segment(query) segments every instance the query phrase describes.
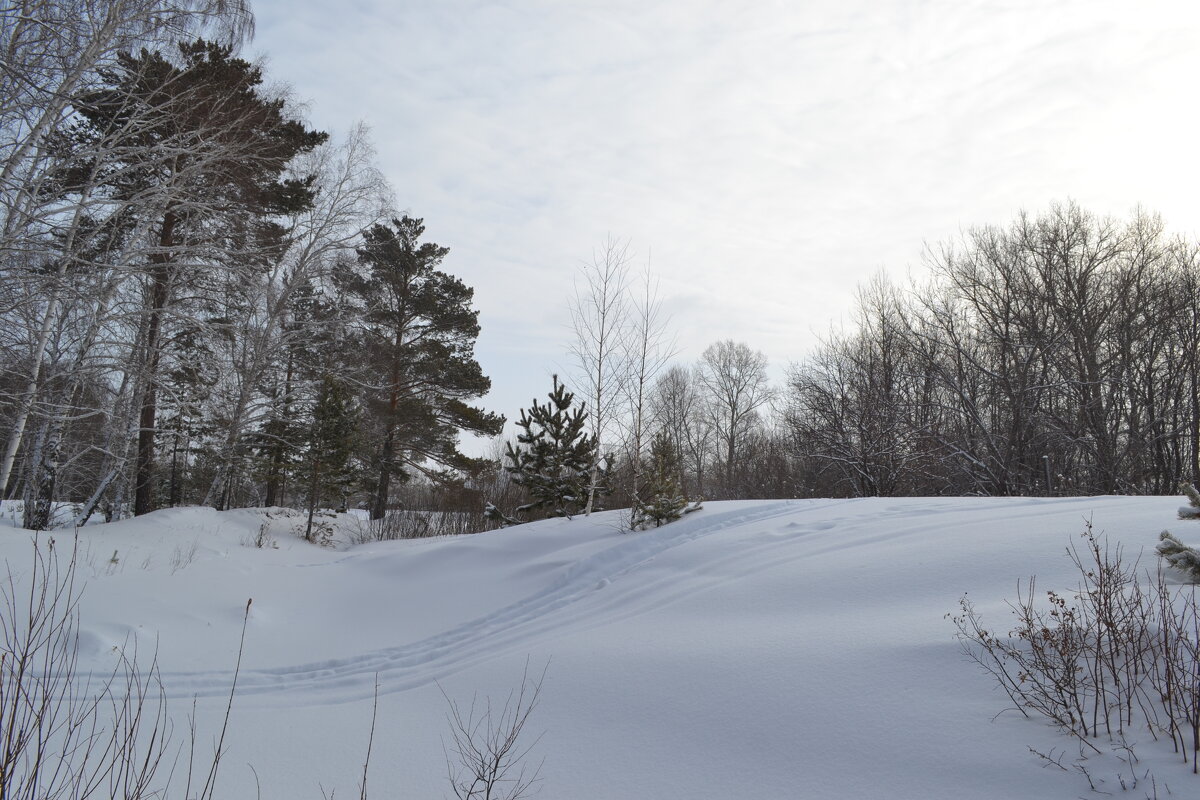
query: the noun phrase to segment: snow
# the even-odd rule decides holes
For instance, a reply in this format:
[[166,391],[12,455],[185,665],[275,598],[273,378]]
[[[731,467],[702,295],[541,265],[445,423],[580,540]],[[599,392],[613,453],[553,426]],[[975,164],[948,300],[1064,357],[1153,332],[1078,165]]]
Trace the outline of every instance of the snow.
[[[1175,520],[1176,498],[1097,497],[1062,499],[937,498],[715,502],[665,527],[632,534],[620,532],[624,511],[550,521],[468,536],[322,548],[303,542],[291,530],[304,521],[283,511],[175,509],[79,531],[79,573],[86,581],[81,614],[81,664],[104,671],[118,648],[136,644],[141,660],[155,651],[178,731],[196,698],[201,729],[215,737],[231,681],[246,600],[253,599],[218,796],[254,798],[256,771],[265,797],[356,796],[377,680],[379,716],[369,781],[370,796],[449,797],[445,775],[446,695],[467,704],[475,693],[502,701],[523,675],[548,665],[541,703],[530,722],[545,797],[586,800],[642,798],[1067,798],[1089,795],[1082,773],[1045,765],[1029,749],[1077,759],[1070,740],[1042,721],[1002,712],[1008,701],[960,651],[947,616],[967,592],[986,620],[1003,629],[1018,580],[1037,574],[1039,588],[1072,588],[1076,582],[1063,552],[1087,521],[1151,565],[1158,532],[1168,527],[1191,545],[1200,537],[1194,522]],[[1192,796],[1200,781],[1147,734],[1135,738],[1139,798],[1150,792],[1146,770],[1178,797]],[[10,529],[0,539],[0,553],[17,572],[30,560],[29,533]],[[1104,790],[1119,793],[1120,760],[1103,755],[1085,765]],[[262,523],[268,523],[268,547],[254,547]]]

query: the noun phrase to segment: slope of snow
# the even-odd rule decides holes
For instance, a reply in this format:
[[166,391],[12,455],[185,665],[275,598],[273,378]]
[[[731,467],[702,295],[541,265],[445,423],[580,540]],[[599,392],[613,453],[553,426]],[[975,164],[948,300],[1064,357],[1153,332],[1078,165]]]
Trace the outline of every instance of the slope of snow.
[[[196,697],[201,728],[214,733],[230,684],[244,609],[251,598],[246,646],[220,785],[225,797],[254,797],[254,766],[265,798],[320,798],[322,786],[353,797],[365,749],[374,686],[379,684],[379,720],[370,778],[371,797],[445,797],[446,695],[468,703],[474,693],[503,700],[528,662],[536,673],[549,662],[541,704],[530,723],[543,764],[543,797],[586,800],[641,798],[1061,798],[1087,794],[1083,775],[1047,766],[1028,751],[1071,752],[1071,742],[1042,722],[1000,712],[1008,701],[961,653],[946,616],[967,592],[987,619],[1003,629],[1018,580],[1037,574],[1040,587],[1070,588],[1076,583],[1063,551],[1087,520],[1151,564],[1156,534],[1166,526],[1193,542],[1192,523],[1174,520],[1177,498],[1102,497],[1063,499],[888,499],[719,502],[662,529],[622,534],[617,511],[469,536],[324,549],[302,542],[289,529],[300,520],[248,510],[177,509],[79,531],[79,573],[87,582],[82,605],[81,662],[103,670],[121,646],[156,655],[178,725]],[[1148,769],[1178,797],[1200,791],[1200,782],[1146,736],[1135,742],[1141,778]],[[0,553],[18,572],[29,559],[28,534],[5,530]],[[1093,758],[1089,768],[1107,791],[1118,791],[1119,761]],[[264,521],[275,547],[252,546]]]

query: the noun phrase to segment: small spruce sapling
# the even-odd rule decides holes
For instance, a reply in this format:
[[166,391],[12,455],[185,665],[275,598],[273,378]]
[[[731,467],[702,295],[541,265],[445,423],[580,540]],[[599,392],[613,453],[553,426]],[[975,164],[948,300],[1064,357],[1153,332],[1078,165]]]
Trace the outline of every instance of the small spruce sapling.
[[333,545],[333,527],[326,521],[315,518],[329,516],[317,510],[328,496],[344,497],[355,482],[356,474],[353,459],[356,432],[358,428],[359,410],[346,383],[331,375],[325,375],[312,412],[313,419],[309,434],[305,456],[302,465],[307,485],[307,519],[303,534],[306,540],[328,546]]
[[634,506],[632,525],[633,530],[643,529],[650,526],[659,527],[680,518],[687,504],[687,500],[681,488],[679,457],[668,434],[664,431],[655,436],[651,444],[649,477],[644,488],[645,501],[638,500]]

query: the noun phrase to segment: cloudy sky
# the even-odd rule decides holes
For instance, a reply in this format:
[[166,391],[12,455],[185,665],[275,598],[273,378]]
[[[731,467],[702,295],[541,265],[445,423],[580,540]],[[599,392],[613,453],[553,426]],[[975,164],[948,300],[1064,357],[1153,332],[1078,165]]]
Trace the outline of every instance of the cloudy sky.
[[367,121],[401,209],[426,219],[429,239],[452,248],[445,267],[474,287],[483,328],[476,354],[495,387],[485,405],[512,418],[531,397],[548,391],[550,373],[570,369],[568,300],[578,268],[609,235],[629,241],[639,266],[650,260],[672,315],[682,360],[691,361],[715,339],[736,338],[767,354],[777,375],[848,315],[856,286],[880,270],[898,278],[921,270],[922,250],[978,224],[1005,224],[1021,209],[1036,211],[1068,197],[1097,213],[1125,216],[1137,205],[1162,213],[1170,229],[1193,236],[1200,227],[1200,4],[1188,2],[897,0],[587,0],[342,0],[254,0],[258,26],[253,49],[268,60],[272,77],[290,83],[317,127],[344,133],[357,120]]

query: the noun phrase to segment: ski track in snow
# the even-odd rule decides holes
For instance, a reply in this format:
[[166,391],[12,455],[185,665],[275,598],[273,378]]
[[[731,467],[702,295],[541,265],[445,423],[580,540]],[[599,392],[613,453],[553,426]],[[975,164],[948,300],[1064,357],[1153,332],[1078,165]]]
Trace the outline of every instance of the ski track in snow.
[[[552,584],[507,606],[425,639],[354,656],[278,667],[241,670],[235,690],[240,702],[272,704],[272,695],[292,706],[300,696],[308,706],[331,705],[370,699],[378,682],[379,694],[391,694],[423,686],[502,654],[527,653],[562,631],[578,632],[626,619],[679,600],[718,583],[841,549],[867,546],[937,529],[931,518],[948,513],[963,516],[961,505],[940,506],[934,501],[919,507],[865,505],[857,515],[841,510],[836,520],[808,520],[810,513],[822,516],[831,509],[862,500],[820,501],[791,500],[726,511],[708,511],[661,528],[616,537],[608,547],[573,564]],[[620,578],[649,564],[662,554],[743,524],[756,527],[719,557],[720,574],[666,572],[660,579],[631,581],[624,587]],[[170,697],[213,697],[229,695],[233,670],[162,673]],[[866,515],[879,519],[875,534],[846,536],[837,531],[838,524]],[[1006,516],[1013,520],[1046,513],[1037,500],[1005,506]],[[781,525],[769,525],[788,517],[795,518]],[[1096,498],[1079,498],[1094,504]]]

